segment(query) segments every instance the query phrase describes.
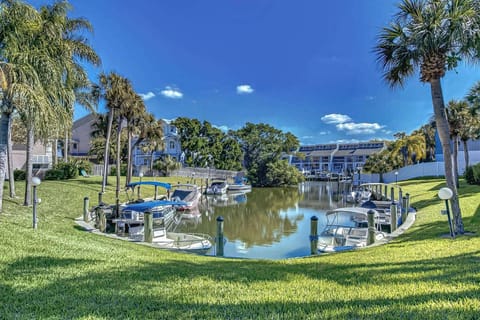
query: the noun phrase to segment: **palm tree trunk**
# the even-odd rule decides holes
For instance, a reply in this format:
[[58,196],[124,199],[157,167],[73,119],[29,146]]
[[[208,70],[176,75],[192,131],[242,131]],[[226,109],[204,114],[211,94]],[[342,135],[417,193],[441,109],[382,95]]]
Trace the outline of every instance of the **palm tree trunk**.
[[[116,183],[116,193],[115,193],[117,204],[119,199],[120,185],[120,175],[121,167],[120,169],[121,163],[121,158],[120,160],[121,152],[121,139],[122,119],[120,115],[118,118],[116,146],[117,147],[116,154]],[[118,211],[117,214],[118,216]]]
[[131,182],[132,174],[132,167],[133,169],[132,160],[132,150],[131,146],[132,136],[132,131],[130,126],[128,126],[127,130],[128,138],[127,145],[128,143],[127,150],[127,170],[126,185],[127,185]]
[[109,109],[108,119],[107,132],[105,144],[104,157],[104,165],[103,172],[102,187],[101,192],[104,193],[106,188],[108,172],[109,152],[110,141],[111,137],[111,133],[113,121],[114,114],[114,109]]
[[68,130],[69,129],[65,128],[64,137],[65,135],[64,152],[64,162],[66,163],[68,162],[69,144],[69,135]]
[[457,189],[459,188],[459,183],[458,160],[458,136],[454,136],[453,138],[452,136],[453,144],[453,170],[454,178]]
[[28,206],[31,205],[31,191],[32,185],[31,181],[33,176],[33,158],[34,136],[34,128],[33,124],[27,124],[27,141],[26,160],[26,164],[25,187],[25,191],[24,206]]
[[451,199],[452,212],[453,212],[455,228],[456,233],[463,234],[464,232],[464,227],[461,212],[458,195],[453,173],[452,158],[450,147],[449,127],[446,113],[440,79],[435,79],[430,82],[431,87],[432,101],[437,128],[442,147],[444,159],[445,170],[445,174],[447,185],[453,192],[453,196]]
[[16,197],[15,190],[14,174],[13,161],[13,156],[12,135],[12,129],[11,131],[12,123],[12,113],[9,113],[8,122],[8,130],[7,151],[8,167],[9,183],[9,191],[11,199]]
[[8,124],[8,114],[3,111],[0,120],[0,212],[2,212],[3,202],[3,192],[4,182],[7,165],[7,152],[8,130],[7,132]]
[[468,145],[467,141],[469,140],[462,140],[464,148],[465,167],[466,168],[470,167],[469,166],[469,158]]
[[58,156],[57,152],[58,148],[58,139],[55,138],[53,142],[52,153],[52,159],[53,165],[57,165],[58,161]]

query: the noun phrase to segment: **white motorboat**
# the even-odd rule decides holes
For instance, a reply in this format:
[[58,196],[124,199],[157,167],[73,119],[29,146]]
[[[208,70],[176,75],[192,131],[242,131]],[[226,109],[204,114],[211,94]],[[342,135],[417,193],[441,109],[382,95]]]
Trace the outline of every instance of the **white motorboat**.
[[172,186],[173,192],[170,199],[173,201],[181,201],[187,204],[183,206],[177,206],[177,210],[181,211],[190,210],[197,208],[200,197],[201,199],[201,194],[200,190],[198,186],[194,184],[179,184]]
[[227,192],[228,186],[226,179],[218,178],[213,178],[212,181],[205,191],[205,194],[210,195],[219,195],[224,194]]
[[[327,222],[325,229],[319,235],[317,248],[321,252],[334,252],[354,249],[359,247],[363,247],[367,245],[368,231],[367,212],[373,209],[355,207],[355,208],[345,207],[347,208],[339,208],[326,212]],[[376,240],[383,238],[383,233],[376,230],[375,235]],[[378,214],[375,210],[375,219],[378,219]]]

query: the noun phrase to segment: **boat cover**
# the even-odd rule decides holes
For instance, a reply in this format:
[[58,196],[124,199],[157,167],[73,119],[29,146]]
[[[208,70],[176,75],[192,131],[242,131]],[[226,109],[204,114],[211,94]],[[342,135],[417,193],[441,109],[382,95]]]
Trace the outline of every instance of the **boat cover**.
[[129,211],[144,212],[150,210],[156,207],[163,206],[184,206],[188,203],[181,201],[157,200],[153,200],[155,201],[150,201],[139,203],[132,204],[125,206],[122,210],[122,211],[126,211],[131,210]]
[[168,190],[172,189],[171,188],[171,185],[168,183],[152,181],[144,181],[140,182],[134,182],[127,185],[127,188],[133,188],[136,186],[143,185],[160,186]]

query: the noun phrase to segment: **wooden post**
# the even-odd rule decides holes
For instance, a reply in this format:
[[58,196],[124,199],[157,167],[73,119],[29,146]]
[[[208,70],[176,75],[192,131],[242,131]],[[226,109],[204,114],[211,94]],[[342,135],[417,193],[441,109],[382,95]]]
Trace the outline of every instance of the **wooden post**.
[[222,216],[220,216],[216,218],[217,224],[217,230],[216,249],[216,256],[223,256],[224,254],[224,235],[223,231],[224,227],[224,220]]
[[99,229],[100,232],[105,232],[106,228],[106,216],[104,211],[101,207],[97,207],[96,210],[97,210],[96,219],[97,219],[96,223],[97,229]]
[[144,242],[151,243],[153,242],[153,215],[151,211],[146,211],[144,214]]
[[397,228],[397,219],[398,221],[397,214],[397,206],[393,201],[390,206],[390,231],[391,233],[395,231]]
[[390,198],[392,199],[390,199],[393,203],[395,200],[395,198],[394,187],[391,187],[390,194]]
[[314,255],[318,252],[318,217],[314,216],[312,216],[311,219],[311,229],[310,236],[311,250],[311,254]]
[[388,200],[388,187],[386,183],[384,186],[384,200]]
[[370,245],[375,243],[375,233],[376,229],[375,226],[375,213],[377,213],[373,210],[369,210],[367,213],[368,228],[367,245]]
[[406,200],[405,211],[408,216],[410,205],[410,197],[409,193],[406,193]]
[[88,197],[84,197],[83,215],[83,218],[84,222],[89,222],[89,199]]
[[403,194],[401,188],[399,188],[398,195],[398,207],[399,205],[401,207],[401,211],[403,211],[403,204],[402,200],[403,198]]
[[402,207],[401,214],[402,220],[402,224],[405,223],[406,218],[407,214],[406,215],[407,211],[403,209],[406,208],[406,201],[407,203],[406,197],[403,197],[402,200]]
[[100,206],[103,202],[103,192],[99,192],[98,195],[98,205]]

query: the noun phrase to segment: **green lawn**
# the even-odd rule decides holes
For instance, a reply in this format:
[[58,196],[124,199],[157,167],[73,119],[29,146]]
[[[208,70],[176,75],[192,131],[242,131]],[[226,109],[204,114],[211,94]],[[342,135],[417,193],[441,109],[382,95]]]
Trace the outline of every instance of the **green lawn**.
[[[82,215],[83,197],[89,196],[92,204],[96,203],[101,179],[93,177],[63,182],[43,181],[37,192],[42,201],[39,207],[39,228],[34,232],[32,228],[32,208],[23,207],[21,199],[4,201],[4,213],[0,214],[0,319],[310,319],[479,319],[480,312],[480,239],[477,235],[460,237],[454,240],[440,236],[449,232],[446,217],[439,214],[444,205],[436,196],[438,189],[444,185],[440,179],[414,180],[401,183],[404,191],[410,193],[413,206],[418,209],[417,219],[413,227],[400,237],[386,245],[350,252],[306,258],[275,261],[230,259],[200,256],[164,251],[96,235],[81,230],[73,220]],[[479,233],[480,220],[480,186],[467,186],[463,181],[460,192],[466,230]],[[113,203],[114,187],[109,185],[105,200]],[[23,194],[23,184],[17,182],[17,194]]]

